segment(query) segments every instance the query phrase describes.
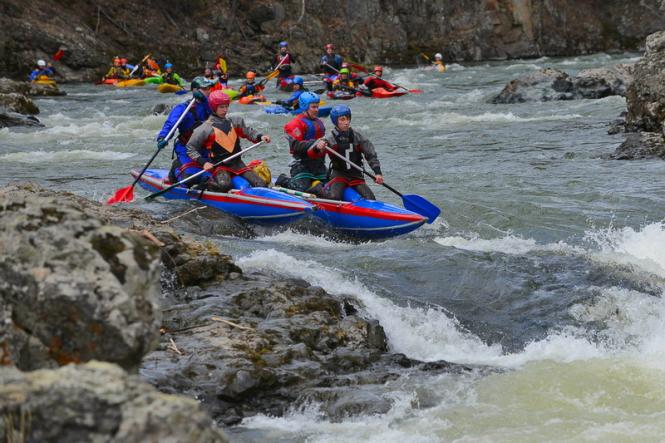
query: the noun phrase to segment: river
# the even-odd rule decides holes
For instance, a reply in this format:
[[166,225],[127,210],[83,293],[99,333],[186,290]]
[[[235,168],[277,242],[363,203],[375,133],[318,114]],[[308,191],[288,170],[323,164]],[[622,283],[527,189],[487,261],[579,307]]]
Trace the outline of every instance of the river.
[[[386,415],[352,417],[337,423],[324,419],[314,403],[279,418],[256,415],[230,431],[236,441],[379,442],[662,441],[665,430],[665,214],[665,161],[605,161],[599,156],[613,151],[623,138],[607,135],[607,124],[625,110],[624,98],[499,105],[486,103],[514,76],[547,66],[572,73],[584,68],[638,60],[636,54],[599,55],[454,65],[445,74],[416,69],[386,70],[385,78],[426,92],[389,100],[352,100],[353,126],[369,137],[377,148],[386,182],[405,193],[420,194],[443,208],[441,219],[408,235],[382,242],[354,243],[296,229],[259,230],[256,238],[221,237],[213,239],[243,267],[301,278],[337,294],[352,294],[364,303],[367,314],[384,325],[391,350],[424,361],[444,360],[499,369],[433,376],[409,374],[384,386],[362,387],[391,400],[393,407]],[[145,163],[155,148],[154,137],[165,118],[149,113],[155,103],[177,103],[183,98],[163,95],[149,89],[120,89],[88,85],[65,85],[68,96],[36,100],[45,129],[0,129],[0,184],[27,179],[101,201],[131,182],[128,171]],[[282,129],[287,117],[266,115],[259,107],[234,105],[230,111],[273,137],[273,142],[249,157],[266,159],[275,176],[287,170],[288,150]],[[179,213],[187,204],[136,201],[135,206],[158,215]],[[383,188],[374,187],[378,198],[399,204],[399,198]],[[166,168],[171,160],[164,152],[155,163]],[[284,96],[268,88],[269,98]]]

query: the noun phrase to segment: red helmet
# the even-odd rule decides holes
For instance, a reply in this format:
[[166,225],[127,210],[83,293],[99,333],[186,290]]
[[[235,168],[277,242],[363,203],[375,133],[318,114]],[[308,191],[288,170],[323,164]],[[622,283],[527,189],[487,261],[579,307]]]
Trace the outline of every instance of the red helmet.
[[331,43],[329,43],[325,45],[325,49],[327,50],[328,49],[332,49],[334,50],[335,48],[333,44]]
[[125,58],[121,58],[120,60],[120,64],[123,65],[127,64],[128,62],[129,61]]
[[375,65],[377,66],[374,66],[373,71],[374,72],[383,72],[383,68],[379,65]]
[[209,106],[213,113],[216,112],[217,108],[221,105],[229,105],[231,101],[229,96],[221,90],[216,90],[211,93],[208,97],[208,102]]

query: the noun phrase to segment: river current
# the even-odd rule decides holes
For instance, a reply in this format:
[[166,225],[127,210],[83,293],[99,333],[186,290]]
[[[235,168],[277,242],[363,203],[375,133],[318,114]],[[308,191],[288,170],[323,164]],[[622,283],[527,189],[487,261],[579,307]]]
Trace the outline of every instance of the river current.
[[[260,416],[247,419],[230,434],[237,441],[378,442],[663,441],[665,430],[665,161],[606,161],[599,157],[614,150],[623,137],[607,135],[607,124],[625,110],[624,98],[499,105],[486,103],[512,78],[542,67],[557,67],[572,74],[581,69],[637,60],[637,54],[595,56],[453,65],[445,74],[419,69],[386,70],[385,78],[426,92],[388,100],[356,99],[348,103],[353,110],[353,127],[367,135],[377,148],[386,182],[404,193],[420,194],[443,208],[441,219],[408,235],[381,242],[353,243],[292,229],[260,230],[257,238],[217,237],[213,239],[244,268],[301,278],[337,294],[354,294],[385,328],[391,350],[415,359],[491,366],[499,371],[438,375],[407,375],[384,386],[362,388],[389,399],[394,406],[387,414],[353,417],[336,423],[322,418],[315,403],[279,418]],[[36,100],[45,129],[0,129],[0,184],[25,179],[101,201],[132,181],[127,171],[145,164],[155,149],[154,137],[166,117],[150,115],[156,103],[177,103],[184,98],[164,95],[147,88],[127,89],[88,85],[63,85],[68,96]],[[264,114],[260,107],[233,105],[230,111],[274,138],[248,158],[265,158],[275,175],[287,171],[288,149],[282,129],[288,118]],[[187,203],[143,202],[139,199],[132,205],[158,215],[176,214],[189,207]],[[374,186],[377,198],[399,204],[399,199],[384,188]],[[168,168],[171,158],[165,151],[154,165]],[[268,97],[275,99],[287,96],[268,87]]]

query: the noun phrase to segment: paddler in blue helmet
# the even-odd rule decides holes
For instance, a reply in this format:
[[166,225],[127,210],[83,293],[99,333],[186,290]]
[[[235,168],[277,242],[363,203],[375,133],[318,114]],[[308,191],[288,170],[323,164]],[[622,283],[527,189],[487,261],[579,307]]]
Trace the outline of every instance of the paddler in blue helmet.
[[185,83],[183,79],[176,73],[175,74],[173,67],[173,63],[167,62],[164,66],[165,71],[162,75],[163,82],[169,84],[176,85],[184,87]]
[[317,94],[310,92],[303,92],[299,98],[299,108],[302,112],[283,127],[289,144],[289,151],[293,158],[290,164],[290,178],[285,174],[281,174],[276,181],[276,185],[300,191],[305,191],[320,196],[324,196],[323,182],[327,179],[327,169],[325,163],[325,150],[326,142],[322,139],[325,135],[325,127],[323,123],[318,117],[320,99]]
[[278,69],[279,73],[277,79],[277,85],[279,85],[282,79],[290,77],[293,73],[293,67],[292,65],[296,63],[296,59],[293,55],[289,50],[288,46],[288,42],[283,41],[279,43],[279,51],[276,55],[274,60],[273,69]]
[[[174,159],[169,177],[172,182],[180,181],[202,170],[201,166],[187,155],[186,145],[195,128],[201,125],[212,114],[207,99],[215,82],[200,76],[193,79],[191,83],[191,90],[196,101],[178,127],[178,134],[174,146]],[[168,142],[165,138],[187,107],[191,99],[190,99],[173,107],[157,138],[157,146],[160,150],[167,146]],[[209,173],[205,173],[189,182],[188,186],[207,181],[210,177]]]
[[303,77],[297,76],[293,78],[292,84],[294,90],[290,97],[286,100],[277,100],[275,103],[284,107],[288,109],[292,109],[298,106],[299,98],[304,92],[308,92],[307,87],[305,89]]
[[[367,161],[376,177],[376,183],[383,184],[383,180],[380,163],[373,144],[359,132],[351,128],[351,109],[345,105],[337,105],[331,110],[330,117],[335,127],[325,139],[327,145],[333,150],[351,162],[363,168],[363,159]],[[375,200],[375,196],[365,181],[362,173],[334,155],[328,153],[331,160],[331,171],[329,180],[325,187],[325,192],[328,198],[341,200],[346,187],[353,187],[364,199]]]

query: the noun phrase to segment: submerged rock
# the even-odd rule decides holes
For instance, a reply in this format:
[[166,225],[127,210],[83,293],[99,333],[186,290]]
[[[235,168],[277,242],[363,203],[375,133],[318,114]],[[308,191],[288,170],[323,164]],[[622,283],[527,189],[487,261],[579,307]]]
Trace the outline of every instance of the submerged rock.
[[134,375],[129,375],[116,365],[99,362],[91,362],[83,365],[71,365],[55,370],[40,370],[24,373],[12,368],[0,368],[0,414],[3,418],[0,422],[0,439],[9,442],[91,442],[96,441],[125,443],[158,442],[207,443],[228,441],[223,432],[217,428],[211,419],[201,408],[197,401],[184,397],[163,394]]
[[160,312],[157,305],[159,290],[159,250],[155,244],[137,232],[106,225],[71,201],[54,195],[40,195],[17,186],[0,189],[0,311],[3,315],[4,336],[0,330],[0,342],[4,343],[6,363],[28,370],[96,359],[114,362],[128,369],[135,369],[143,356],[154,345],[160,322]]
[[659,158],[665,160],[665,139],[661,133],[645,132],[631,133],[626,135],[626,140],[616,149],[614,153],[605,156],[606,159],[621,160],[650,159]]
[[594,99],[598,99],[614,95],[626,96],[626,91],[628,87],[633,81],[633,71],[634,65],[630,64],[620,64],[615,66],[581,70],[573,79],[573,87],[576,98]]

